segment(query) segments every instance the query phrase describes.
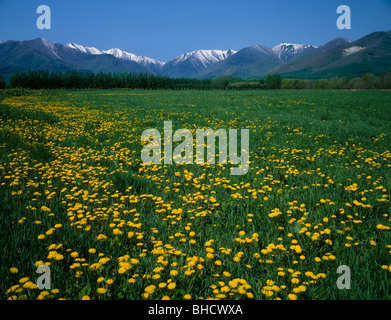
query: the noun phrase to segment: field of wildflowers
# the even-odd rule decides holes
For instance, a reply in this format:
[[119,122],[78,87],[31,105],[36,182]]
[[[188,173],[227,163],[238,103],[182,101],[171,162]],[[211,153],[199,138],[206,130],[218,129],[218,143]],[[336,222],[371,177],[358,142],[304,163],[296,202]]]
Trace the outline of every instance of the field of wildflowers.
[[[56,91],[41,95],[4,96],[0,104],[0,188],[1,194],[0,299],[95,299],[257,299],[391,299],[391,213],[389,200],[391,176],[391,92],[371,91],[203,91]],[[228,164],[198,165],[143,165],[140,155],[144,143],[140,138],[144,129],[155,128],[163,132],[163,121],[172,121],[174,129],[250,129],[250,169],[245,176],[231,176]],[[51,288],[41,290],[36,286],[37,268],[40,264],[50,266]],[[339,290],[336,284],[339,265],[349,266],[351,273],[351,289]]]

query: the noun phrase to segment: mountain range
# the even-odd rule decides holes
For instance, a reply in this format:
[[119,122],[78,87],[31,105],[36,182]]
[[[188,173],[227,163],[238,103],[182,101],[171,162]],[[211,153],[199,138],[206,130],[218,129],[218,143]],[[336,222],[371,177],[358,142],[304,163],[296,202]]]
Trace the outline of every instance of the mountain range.
[[360,76],[369,72],[375,73],[388,72],[391,68],[391,31],[386,32],[374,32],[356,41],[352,41],[342,38],[335,39],[319,47],[307,44],[282,43],[271,48],[261,45],[250,46],[237,51],[233,50],[199,50],[185,53],[166,62],[162,62],[148,57],[142,56],[116,48],[102,50],[73,43],[63,44],[40,38],[24,41],[0,41],[0,74],[7,79],[16,71],[21,71],[47,69],[51,71],[71,71],[75,70],[85,72],[139,72],[156,74],[179,78],[214,78],[220,76],[234,76],[246,79],[259,78],[271,73],[278,73],[287,78],[324,78],[345,76],[349,77]]

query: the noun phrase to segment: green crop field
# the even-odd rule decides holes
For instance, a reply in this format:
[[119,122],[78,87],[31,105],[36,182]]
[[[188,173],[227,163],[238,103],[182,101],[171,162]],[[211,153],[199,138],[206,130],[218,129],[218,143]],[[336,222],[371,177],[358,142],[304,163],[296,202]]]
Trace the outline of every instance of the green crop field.
[[[389,198],[391,186],[391,92],[377,91],[253,90],[249,91],[153,91],[118,90],[114,91],[61,91],[18,96],[1,93],[0,112],[0,231],[0,299],[7,299],[254,299],[391,299],[391,214]],[[141,160],[141,134],[145,129],[154,128],[163,133],[163,121],[172,121],[173,129],[249,129],[250,168],[246,175],[230,175],[231,164],[143,164]],[[37,288],[37,268],[42,264],[50,267],[50,288]],[[344,272],[337,273],[338,266],[347,266]],[[340,276],[345,289],[336,284]]]

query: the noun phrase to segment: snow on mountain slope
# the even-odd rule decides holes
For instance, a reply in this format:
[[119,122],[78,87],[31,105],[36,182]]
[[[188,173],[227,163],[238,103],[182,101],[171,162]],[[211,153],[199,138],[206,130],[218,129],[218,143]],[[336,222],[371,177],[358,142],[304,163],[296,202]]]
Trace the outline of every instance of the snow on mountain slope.
[[36,41],[38,43],[48,50],[51,54],[53,54],[56,58],[60,59],[62,58],[58,55],[56,45],[58,43],[53,42],[43,38],[37,38]]
[[154,64],[161,65],[161,67],[164,63],[162,62],[148,57],[142,56],[125,51],[122,50],[117,48],[113,48],[102,52],[104,53],[112,55],[120,59],[122,59],[134,61],[141,64]]
[[65,45],[53,42],[43,39],[37,39],[33,45],[39,44],[38,46],[53,58],[64,60],[68,62],[77,63],[82,57],[76,54],[97,56],[104,55],[110,55],[118,59],[131,64],[135,67],[140,68],[146,72],[150,72],[159,74],[168,72],[168,74],[174,73],[179,76],[186,74],[192,74],[206,68],[212,64],[226,59],[237,52],[230,50],[199,50],[183,54],[167,62],[163,62],[147,57],[131,53],[118,48],[114,48],[107,50],[101,50],[94,47],[89,47],[73,43],[69,43]]
[[285,61],[293,58],[303,53],[304,51],[317,48],[317,47],[309,45],[303,44],[283,43],[280,44],[275,46],[271,49],[277,54],[280,59]]
[[97,55],[108,54],[113,56],[117,58],[135,62],[144,65],[155,65],[162,66],[163,62],[153,59],[135,54],[117,48],[113,48],[108,50],[100,50],[94,47],[88,47],[76,44],[77,43],[70,43],[65,46],[73,49],[78,50],[87,54]]
[[225,60],[230,56],[237,52],[233,50],[198,50],[183,54],[173,59],[168,62],[173,66],[175,66],[187,60],[193,60],[199,62],[204,68],[214,63]]
[[63,48],[70,49],[90,55],[100,55],[109,54],[119,59],[137,63],[138,64],[145,67],[150,71],[154,72],[158,72],[166,65],[172,67],[176,67],[184,63],[193,65],[197,69],[203,69],[214,63],[224,60],[237,52],[233,50],[199,50],[186,53],[179,56],[167,62],[163,62],[147,57],[131,53],[118,48],[114,48],[107,50],[101,50],[94,47],[88,47],[74,43],[70,43],[63,45],[44,39],[39,39],[50,52],[52,54],[57,58],[61,59],[61,55],[58,51],[58,46],[63,46]]
[[365,47],[355,46],[350,47],[345,49],[343,49],[342,53],[344,57],[355,53],[365,49]]
[[196,51],[188,52],[168,61],[164,65],[162,69],[163,74],[167,75],[171,77],[184,77],[186,78],[193,77],[199,72],[207,68],[212,65],[225,60],[237,52],[233,50],[198,50]]
[[66,46],[70,48],[78,50],[87,54],[99,55],[104,53],[100,50],[94,47],[88,47],[76,44],[77,43],[68,43]]

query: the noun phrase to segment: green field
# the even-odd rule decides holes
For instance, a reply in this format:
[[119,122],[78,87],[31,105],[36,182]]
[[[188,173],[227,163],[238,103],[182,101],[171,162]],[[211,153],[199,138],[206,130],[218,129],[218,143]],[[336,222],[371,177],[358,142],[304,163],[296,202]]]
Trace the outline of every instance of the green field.
[[[381,91],[276,90],[226,91],[117,91],[56,91],[39,94],[13,96],[1,91],[0,114],[0,231],[0,299],[9,299],[278,299],[391,299],[391,212],[390,207],[391,157],[391,92]],[[174,129],[250,129],[250,169],[246,175],[232,176],[228,165],[144,165],[141,161],[141,134],[145,129],[155,128],[163,132],[163,121],[172,121]],[[38,265],[50,266],[51,288],[40,290],[36,285]],[[337,268],[342,265],[349,266],[351,274],[351,289],[339,289]]]

